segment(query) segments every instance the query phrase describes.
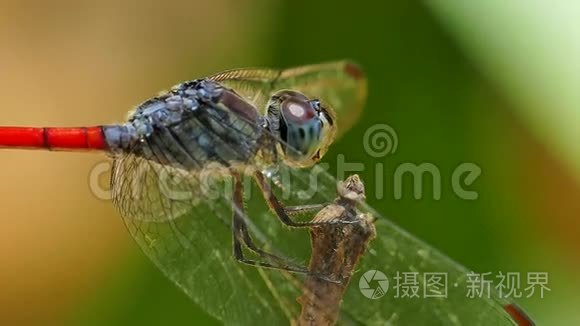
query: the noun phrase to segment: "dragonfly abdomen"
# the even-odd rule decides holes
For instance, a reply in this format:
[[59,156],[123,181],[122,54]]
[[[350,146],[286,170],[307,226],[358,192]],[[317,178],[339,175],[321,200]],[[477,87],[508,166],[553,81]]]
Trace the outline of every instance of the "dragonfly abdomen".
[[44,149],[47,150],[107,150],[108,148],[101,125],[96,127],[52,128],[22,127],[0,127],[0,148]]

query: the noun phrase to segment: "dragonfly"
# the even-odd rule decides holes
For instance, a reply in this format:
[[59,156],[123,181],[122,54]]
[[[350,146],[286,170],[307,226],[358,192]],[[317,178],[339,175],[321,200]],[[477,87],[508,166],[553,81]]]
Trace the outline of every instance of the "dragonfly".
[[[337,180],[319,163],[333,142],[352,127],[363,110],[367,93],[367,79],[359,67],[349,59],[288,69],[236,69],[181,83],[137,106],[123,123],[85,127],[0,127],[0,148],[39,149],[55,151],[89,151],[105,153],[112,159],[111,184],[112,200],[130,233],[142,250],[163,273],[209,314],[227,324],[287,323],[299,315],[296,299],[304,289],[297,275],[313,275],[299,260],[309,253],[308,238],[301,232],[281,227],[279,222],[294,229],[317,227],[318,223],[299,218],[325,207],[335,199]],[[360,271],[379,270],[392,277],[396,272],[445,273],[450,288],[445,298],[412,300],[386,296],[379,300],[367,300],[355,286],[350,286],[344,295],[341,316],[347,320],[363,324],[417,324],[427,322],[438,324],[485,324],[528,325],[532,322],[518,306],[492,291],[491,295],[473,299],[465,299],[468,270],[391,222],[362,201],[357,208],[378,218],[375,224],[377,235],[359,266]],[[324,275],[315,275],[330,281],[335,281]]]

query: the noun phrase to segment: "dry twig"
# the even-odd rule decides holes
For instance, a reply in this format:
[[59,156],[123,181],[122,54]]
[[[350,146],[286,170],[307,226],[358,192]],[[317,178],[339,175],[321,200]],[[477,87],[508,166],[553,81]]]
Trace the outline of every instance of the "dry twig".
[[305,282],[302,296],[297,299],[302,306],[302,312],[296,324],[301,325],[334,325],[338,319],[342,297],[348,285],[353,272],[360,258],[364,253],[370,240],[375,237],[374,217],[369,214],[363,214],[356,210],[356,204],[365,199],[364,186],[360,179],[357,175],[352,175],[343,182],[339,182],[337,191],[339,196],[333,203],[325,207],[317,213],[313,220],[317,222],[336,220],[354,221],[352,224],[331,224],[314,227],[311,231],[312,253],[309,268],[313,274],[322,275],[336,280],[340,283],[333,283],[314,276],[308,277]]

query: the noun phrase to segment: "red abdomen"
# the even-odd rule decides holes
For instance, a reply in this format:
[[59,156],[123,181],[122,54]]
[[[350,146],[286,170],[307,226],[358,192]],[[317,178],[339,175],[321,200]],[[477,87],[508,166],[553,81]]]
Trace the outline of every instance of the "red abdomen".
[[0,148],[46,149],[47,150],[104,150],[108,149],[101,126],[93,127],[63,128],[45,128],[23,127],[0,127]]

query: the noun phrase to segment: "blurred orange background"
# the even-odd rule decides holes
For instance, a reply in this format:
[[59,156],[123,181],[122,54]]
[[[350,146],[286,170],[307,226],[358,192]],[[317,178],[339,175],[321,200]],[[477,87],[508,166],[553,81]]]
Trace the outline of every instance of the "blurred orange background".
[[[123,121],[128,110],[141,101],[178,82],[238,65],[259,64],[269,51],[267,25],[271,22],[262,12],[273,8],[275,3],[253,3],[251,7],[240,2],[219,0],[210,2],[179,1],[174,4],[106,1],[0,2],[0,96],[2,103],[2,125],[62,126],[91,125]],[[5,151],[1,153],[0,195],[3,199],[0,253],[3,263],[0,272],[0,319],[1,323],[50,324],[61,322],[71,308],[95,291],[136,248],[110,203],[96,198],[91,194],[88,182],[89,170],[107,159],[96,154],[75,153],[71,154],[14,151]]]

